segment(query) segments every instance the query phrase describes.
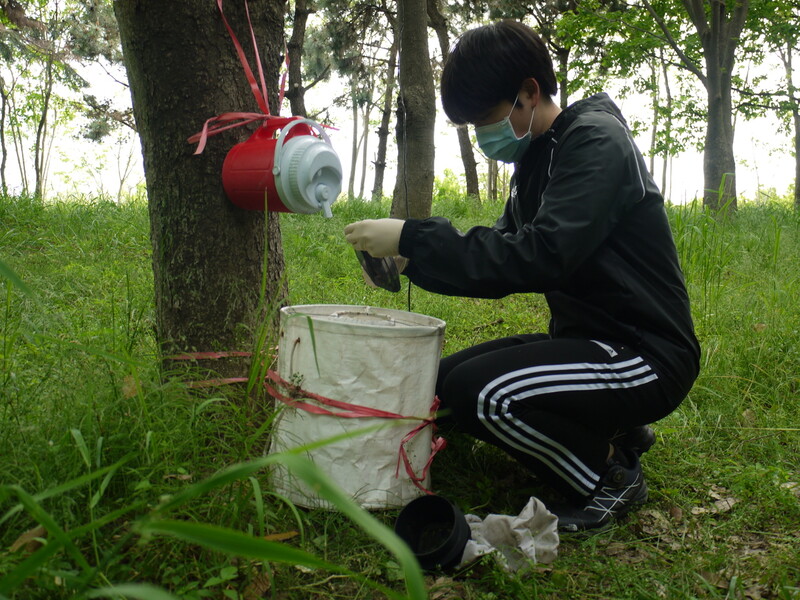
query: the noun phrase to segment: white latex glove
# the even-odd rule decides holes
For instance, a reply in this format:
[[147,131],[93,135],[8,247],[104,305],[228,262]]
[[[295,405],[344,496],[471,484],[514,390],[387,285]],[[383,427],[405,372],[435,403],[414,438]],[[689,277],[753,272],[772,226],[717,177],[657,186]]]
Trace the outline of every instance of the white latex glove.
[[344,231],[346,240],[357,250],[367,251],[372,257],[379,258],[399,255],[399,242],[404,222],[400,219],[385,218],[374,220],[365,220],[352,223],[346,226]]

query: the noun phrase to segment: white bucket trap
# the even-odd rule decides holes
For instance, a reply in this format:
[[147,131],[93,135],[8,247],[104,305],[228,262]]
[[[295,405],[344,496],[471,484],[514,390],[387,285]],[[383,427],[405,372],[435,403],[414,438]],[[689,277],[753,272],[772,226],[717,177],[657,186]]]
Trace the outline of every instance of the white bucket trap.
[[[346,418],[314,414],[297,407],[283,406],[273,428],[270,452],[279,452],[379,424],[383,427],[307,451],[306,455],[362,507],[372,509],[402,507],[423,493],[414,483],[402,464],[397,477],[398,454],[403,438],[431,414],[439,361],[444,337],[445,322],[435,318],[405,311],[361,306],[333,305],[299,305],[282,308],[280,316],[281,326],[278,355],[278,373],[282,379],[298,384],[304,390],[330,399],[407,416],[415,419]],[[332,508],[326,502],[279,464],[271,473],[274,491],[300,506]],[[421,474],[431,454],[432,427],[427,426],[404,445],[414,473]],[[420,485],[428,487],[427,477]]]

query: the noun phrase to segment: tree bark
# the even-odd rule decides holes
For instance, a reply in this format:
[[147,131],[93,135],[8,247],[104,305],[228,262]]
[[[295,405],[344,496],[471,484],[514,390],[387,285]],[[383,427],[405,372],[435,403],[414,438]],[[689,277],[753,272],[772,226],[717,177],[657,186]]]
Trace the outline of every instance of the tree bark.
[[[250,135],[243,126],[211,138],[203,154],[195,157],[187,138],[198,131],[206,119],[224,112],[258,110],[215,2],[196,0],[116,0],[115,5],[138,131],[141,139],[149,203],[155,289],[157,336],[164,353],[248,348],[254,330],[265,317],[258,307],[262,269],[266,267],[267,297],[275,311],[285,292],[279,284],[284,269],[278,215],[270,213],[266,227],[264,212],[240,210],[226,198],[221,181],[221,165],[230,148]],[[282,50],[284,0],[250,2],[251,15],[270,87],[270,106],[277,107],[277,83]],[[250,40],[243,3],[229,2],[225,14],[240,40]],[[255,64],[249,47],[251,64]]]
[[569,106],[569,94],[568,90],[569,74],[569,60],[570,48],[559,47],[555,52],[558,66],[559,92],[559,98],[560,108],[563,110]]
[[398,170],[391,212],[394,217],[424,218],[430,216],[431,210],[434,173],[434,152],[435,100],[432,71],[429,54],[427,36],[426,0],[398,0],[398,20],[400,32],[400,97],[398,103]]
[[487,159],[487,188],[489,199],[492,201],[497,201],[498,197],[498,177],[499,173],[498,162],[492,159]]
[[731,95],[731,72],[723,70],[714,57],[706,54],[708,82],[707,90],[708,102],[708,120],[706,132],[704,152],[704,205],[716,211],[723,208],[736,209],[736,169],[733,148],[732,108]]
[[[467,126],[458,126],[457,131],[460,153],[465,173],[467,195],[480,199],[480,188],[476,162]],[[448,57],[450,49],[449,34],[447,28],[447,22],[439,7],[438,0],[427,0],[428,15],[431,25],[436,33],[439,43],[443,62]]]

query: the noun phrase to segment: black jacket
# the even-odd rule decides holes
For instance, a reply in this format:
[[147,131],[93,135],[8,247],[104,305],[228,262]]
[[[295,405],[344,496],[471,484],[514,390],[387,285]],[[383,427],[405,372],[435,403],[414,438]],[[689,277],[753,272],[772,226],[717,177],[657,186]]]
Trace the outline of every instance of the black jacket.
[[655,184],[621,114],[604,92],[577,102],[559,114],[549,131],[533,140],[511,179],[511,192],[503,214],[494,227],[475,227],[463,234],[442,217],[405,221],[400,241],[400,254],[411,260],[404,272],[415,285],[436,293],[474,297],[497,298],[513,293],[536,292],[545,294],[551,313],[550,336],[604,340],[628,344],[653,359],[667,377],[686,391],[698,374],[700,349],[694,333],[685,285],[660,192]]

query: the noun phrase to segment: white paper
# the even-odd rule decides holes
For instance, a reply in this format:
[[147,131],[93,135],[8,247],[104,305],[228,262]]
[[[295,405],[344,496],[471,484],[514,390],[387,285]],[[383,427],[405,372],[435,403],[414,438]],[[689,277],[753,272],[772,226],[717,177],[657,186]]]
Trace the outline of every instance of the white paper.
[[539,499],[532,496],[518,516],[490,514],[485,519],[469,514],[465,515],[472,535],[465,548],[460,565],[466,565],[480,556],[493,554],[496,559],[506,570],[515,571],[532,562],[548,564],[555,560],[559,543],[557,528],[557,517],[549,511]]

